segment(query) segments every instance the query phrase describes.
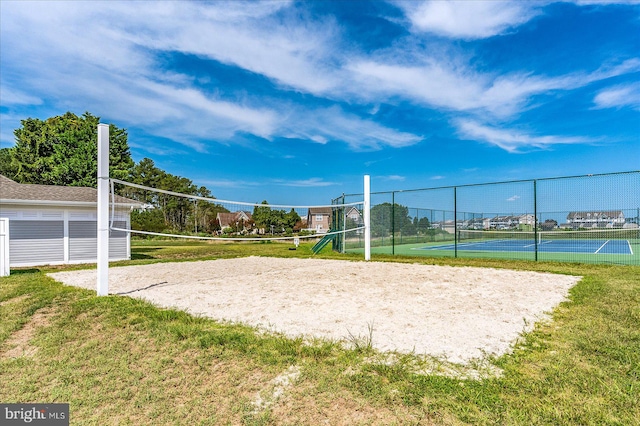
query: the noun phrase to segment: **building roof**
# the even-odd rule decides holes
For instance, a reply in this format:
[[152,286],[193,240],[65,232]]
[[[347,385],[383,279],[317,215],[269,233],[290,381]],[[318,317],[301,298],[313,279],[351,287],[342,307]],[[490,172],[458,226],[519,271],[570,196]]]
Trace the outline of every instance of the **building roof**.
[[[93,205],[97,204],[97,190],[94,188],[31,184],[20,184],[0,174],[0,200],[4,203],[64,205],[72,204]],[[116,204],[121,205],[142,207],[143,203],[116,195],[115,198]]]
[[236,212],[228,212],[230,213],[223,212],[217,213],[217,219],[222,229],[223,228],[228,227],[233,224],[242,220],[251,220],[252,216],[250,212],[242,211],[238,211]]
[[597,218],[616,218],[620,217],[620,218],[624,217],[624,216],[621,210],[617,210],[613,211],[582,211],[570,212],[567,216],[567,220],[576,219],[583,219],[590,218],[588,219]]
[[308,209],[308,214],[311,215],[322,214],[331,215],[332,213],[332,208],[330,207],[313,207]]

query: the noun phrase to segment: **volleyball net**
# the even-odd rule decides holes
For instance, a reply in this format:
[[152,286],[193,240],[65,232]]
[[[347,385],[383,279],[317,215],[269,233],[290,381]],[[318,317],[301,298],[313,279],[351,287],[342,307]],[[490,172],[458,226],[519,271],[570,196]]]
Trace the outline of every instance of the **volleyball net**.
[[[225,241],[285,241],[296,242],[332,235],[342,235],[346,238],[365,231],[364,212],[364,201],[343,204],[311,205],[290,205],[270,204],[265,200],[259,203],[218,199],[203,193],[182,193],[138,184],[116,179],[110,179],[110,211],[109,230],[119,232],[127,232],[142,238],[176,238]],[[114,206],[127,205],[136,206],[131,210],[129,226],[122,226],[122,216]]]
[[124,236],[137,235],[147,237],[232,241],[290,241],[297,245],[302,240],[315,238],[321,239],[341,234],[345,240],[351,234],[363,233],[365,241],[365,260],[370,260],[370,180],[368,175],[364,175],[364,195],[362,200],[345,204],[285,205],[268,204],[267,200],[257,203],[217,199],[205,190],[181,192],[109,178],[109,125],[99,123],[97,143],[97,292],[99,296],[108,294],[109,282],[108,278],[110,241],[110,235]]

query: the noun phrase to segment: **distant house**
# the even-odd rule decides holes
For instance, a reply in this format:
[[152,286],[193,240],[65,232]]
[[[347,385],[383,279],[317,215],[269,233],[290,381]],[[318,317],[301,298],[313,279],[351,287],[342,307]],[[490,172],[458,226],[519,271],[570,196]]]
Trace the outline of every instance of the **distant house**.
[[570,212],[567,216],[567,223],[562,225],[564,227],[577,228],[620,228],[624,227],[625,221],[625,216],[621,210],[612,210],[610,211],[592,211]]
[[[351,229],[355,226],[360,227],[364,225],[364,220],[361,214],[360,210],[352,206],[346,212],[345,217],[353,223],[347,224],[347,228]],[[356,231],[356,234],[363,234],[365,230],[360,229]]]
[[505,229],[509,229],[516,228],[519,223],[518,217],[510,215],[506,215],[504,216],[496,216],[490,219],[489,225],[491,229],[499,229],[497,230]]
[[360,212],[357,208],[352,206],[350,209],[348,209],[345,216],[350,219],[356,223],[358,223],[362,222],[362,217]]
[[505,229],[515,229],[522,225],[526,225],[531,226],[535,225],[535,218],[533,214],[524,214],[520,215],[514,215],[496,216],[490,219],[488,223],[490,229],[496,229],[500,230]]
[[[27,184],[20,184],[0,174],[0,218],[9,218],[9,251],[10,265],[15,267],[53,264],[92,263],[97,261],[97,190],[93,188]],[[109,246],[109,260],[128,260],[131,254],[130,233],[121,231],[110,231]],[[144,207],[141,203],[116,195],[114,208],[113,227],[130,229],[130,213],[132,209]]]
[[238,232],[248,232],[253,230],[252,213],[245,211],[236,211],[238,212],[222,213],[217,213],[216,218],[221,230],[223,231],[227,228],[231,228]]
[[557,221],[553,219],[546,219],[543,223],[539,224],[542,231],[550,231],[555,229],[559,226],[558,225]]
[[317,233],[326,233],[330,230],[331,224],[332,211],[331,207],[321,207],[319,208],[309,208],[307,216],[307,229],[314,231]]

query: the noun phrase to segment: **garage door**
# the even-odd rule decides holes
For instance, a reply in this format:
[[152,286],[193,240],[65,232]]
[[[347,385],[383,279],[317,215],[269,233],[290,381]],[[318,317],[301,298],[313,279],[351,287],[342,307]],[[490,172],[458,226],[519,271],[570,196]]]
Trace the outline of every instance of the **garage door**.
[[35,221],[9,220],[10,232],[10,264],[43,264],[56,262],[60,263],[64,261],[64,221]]

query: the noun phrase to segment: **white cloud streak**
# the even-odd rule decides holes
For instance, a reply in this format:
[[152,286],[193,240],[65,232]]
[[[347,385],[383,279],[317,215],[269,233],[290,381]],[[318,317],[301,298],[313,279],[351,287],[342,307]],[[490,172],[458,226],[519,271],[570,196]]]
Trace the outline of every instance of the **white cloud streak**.
[[446,1],[438,0],[419,3],[413,2],[402,2],[396,3],[404,10],[412,24],[413,30],[417,32],[428,32],[450,38],[473,39],[485,38],[501,34],[530,20],[539,13],[539,4],[535,2],[516,2],[477,0],[471,1]]
[[590,73],[580,72],[558,77],[547,77],[515,72],[502,75],[477,72],[469,67],[434,61],[420,66],[390,65],[383,61],[362,61],[352,63],[349,67],[351,71],[359,76],[356,80],[361,82],[357,87],[357,92],[369,86],[369,93],[377,91],[379,95],[393,96],[398,94],[436,108],[444,108],[455,111],[471,112],[496,117],[508,117],[521,112],[528,104],[533,96],[559,91],[566,91],[586,86],[591,83],[627,73],[640,71],[640,59],[629,59],[615,66],[606,65]]
[[305,180],[273,180],[272,182],[277,185],[291,187],[311,188],[316,187],[322,187],[333,186],[337,183],[325,181],[321,178],[310,178]]
[[620,108],[629,107],[640,112],[640,83],[634,83],[630,84],[620,85],[601,90],[594,98],[595,109],[616,108]]
[[479,141],[491,144],[512,153],[517,153],[534,149],[548,149],[551,145],[566,144],[577,144],[592,143],[597,142],[591,138],[568,136],[534,136],[518,130],[503,129],[487,126],[470,119],[460,119],[454,123],[457,127],[459,136],[464,139]]
[[423,138],[417,135],[388,128],[374,121],[363,119],[353,114],[346,113],[340,107],[330,107],[330,108],[299,112],[293,112],[283,119],[282,126],[287,129],[286,137],[307,139],[324,145],[330,141],[342,141],[349,145],[353,150],[377,150],[384,146],[400,148],[418,144]]
[[[322,22],[291,20],[284,24],[276,22],[272,15],[286,10],[291,4],[284,2],[231,3],[159,2],[150,7],[148,3],[106,3],[99,9],[88,3],[35,3],[3,5],[3,38],[10,41],[3,48],[3,63],[11,63],[23,77],[22,84],[59,102],[58,107],[77,109],[74,99],[82,99],[81,107],[118,122],[142,128],[152,134],[172,139],[200,152],[208,150],[206,140],[230,141],[237,133],[250,133],[268,140],[286,133],[320,143],[343,141],[353,149],[379,149],[385,146],[400,147],[411,145],[421,140],[419,136],[397,131],[334,108],[317,111],[271,99],[266,100],[246,94],[239,100],[222,89],[222,94],[204,92],[193,85],[193,76],[164,71],[159,65],[155,55],[159,52],[173,51],[212,59],[263,75],[284,87],[309,93],[320,94],[341,84],[340,70],[322,65],[335,59],[328,50],[331,46],[330,35],[339,32],[331,20]],[[38,99],[17,92],[8,81],[3,80],[3,104],[36,103]],[[23,29],[36,27],[40,30],[32,32]],[[294,116],[295,125],[288,121]]]
[[[169,138],[200,152],[206,152],[210,141],[230,142],[238,133],[248,133],[270,140],[280,136],[300,138],[321,144],[342,141],[354,150],[374,150],[386,147],[400,148],[420,143],[423,137],[351,114],[338,107],[315,108],[250,94],[238,95],[221,86],[218,91],[206,92],[194,85],[194,76],[163,70],[158,56],[167,52],[178,52],[235,66],[267,79],[286,92],[298,92],[350,103],[373,102],[372,115],[378,112],[380,103],[405,98],[419,105],[473,117],[457,121],[460,135],[486,141],[514,153],[528,147],[543,148],[556,143],[579,143],[580,138],[538,137],[490,127],[480,122],[510,118],[531,107],[532,97],[583,87],[594,82],[640,70],[640,60],[634,59],[588,72],[579,71],[560,76],[543,76],[530,71],[480,72],[469,61],[452,52],[414,52],[398,43],[387,51],[368,54],[343,49],[342,28],[331,18],[307,17],[297,4],[284,2],[104,2],[97,8],[93,2],[2,2],[2,106],[38,105],[45,99],[58,99],[56,107],[86,110],[158,136]],[[428,1],[423,3],[399,2],[416,33],[435,33],[448,38],[478,39],[503,34],[538,15],[544,3],[479,1],[467,2]],[[597,108],[624,107],[625,87],[600,92],[593,101]]]

